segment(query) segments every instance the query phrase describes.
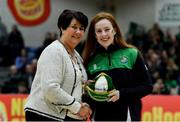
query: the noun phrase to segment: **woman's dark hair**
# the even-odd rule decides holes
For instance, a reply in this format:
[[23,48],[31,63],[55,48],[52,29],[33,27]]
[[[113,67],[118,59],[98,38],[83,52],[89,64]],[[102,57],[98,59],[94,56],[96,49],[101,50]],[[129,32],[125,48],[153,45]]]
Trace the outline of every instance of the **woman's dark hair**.
[[62,35],[62,31],[61,29],[65,30],[70,24],[73,18],[77,19],[82,25],[85,29],[86,29],[86,28],[88,24],[88,17],[81,12],[80,11],[70,10],[67,9],[63,11],[60,15],[58,19],[58,21],[57,25],[60,31],[60,36]]

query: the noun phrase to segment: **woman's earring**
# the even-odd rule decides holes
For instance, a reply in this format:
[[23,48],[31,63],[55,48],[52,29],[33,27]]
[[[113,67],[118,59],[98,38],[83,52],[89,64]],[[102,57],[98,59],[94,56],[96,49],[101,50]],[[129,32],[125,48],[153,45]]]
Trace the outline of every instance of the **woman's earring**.
[[63,35],[63,29],[61,27],[61,31]]

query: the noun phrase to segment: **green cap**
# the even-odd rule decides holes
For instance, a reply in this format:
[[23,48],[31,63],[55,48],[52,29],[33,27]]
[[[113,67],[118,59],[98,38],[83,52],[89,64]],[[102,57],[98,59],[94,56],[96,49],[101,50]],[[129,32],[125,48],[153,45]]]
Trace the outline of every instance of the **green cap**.
[[93,100],[101,102],[106,101],[109,99],[108,95],[110,92],[111,91],[114,89],[115,89],[113,84],[112,82],[112,78],[108,75],[107,74],[102,72],[103,73],[100,73],[95,79],[94,78],[95,82],[93,82],[87,85],[86,88],[88,94]]

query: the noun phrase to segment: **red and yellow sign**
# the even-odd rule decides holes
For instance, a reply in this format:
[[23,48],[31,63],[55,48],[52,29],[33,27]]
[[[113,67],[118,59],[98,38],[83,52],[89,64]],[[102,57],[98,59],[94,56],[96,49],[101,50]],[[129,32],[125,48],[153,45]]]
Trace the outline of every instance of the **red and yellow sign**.
[[143,98],[143,102],[142,117],[142,121],[157,121],[161,122],[166,121],[172,122],[173,121],[180,121],[180,96],[172,96],[166,95],[168,96],[162,96],[158,95],[156,96],[148,96]]
[[4,121],[25,121],[25,117],[24,106],[27,96],[28,95],[0,95],[0,120],[1,122]]
[[40,24],[45,21],[48,17],[50,13],[50,0],[8,0],[8,4],[11,11],[16,20],[22,25],[27,26],[31,26]]
[[[148,96],[143,98],[142,101],[143,101],[142,116],[141,120],[150,122],[155,121],[161,122],[166,121],[172,122],[173,121],[180,121],[180,96],[163,96],[157,95],[159,96]],[[7,95],[3,94],[0,94],[0,121],[16,121],[20,122],[21,121],[25,121],[25,118],[24,107],[27,96],[28,95],[20,95],[16,94],[12,95],[11,94]]]

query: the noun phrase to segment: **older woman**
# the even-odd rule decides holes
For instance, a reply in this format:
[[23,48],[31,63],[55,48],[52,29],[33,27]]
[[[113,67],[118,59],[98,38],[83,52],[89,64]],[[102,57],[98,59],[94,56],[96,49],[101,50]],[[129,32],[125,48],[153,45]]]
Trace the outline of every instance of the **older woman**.
[[85,30],[88,24],[88,18],[82,12],[71,10],[64,10],[60,15],[58,21],[58,27],[60,31],[60,39],[53,41],[50,45],[45,48],[40,57],[37,64],[37,70],[32,85],[31,91],[29,96],[25,105],[26,121],[34,121],[32,120],[40,121],[49,120],[47,121],[60,120],[81,120],[85,119],[92,113],[90,108],[89,108],[88,104],[81,102],[82,88],[82,84],[83,80],[86,80],[87,76],[84,68],[82,64],[82,60],[78,53],[76,52],[75,48],[80,42],[85,32]]

